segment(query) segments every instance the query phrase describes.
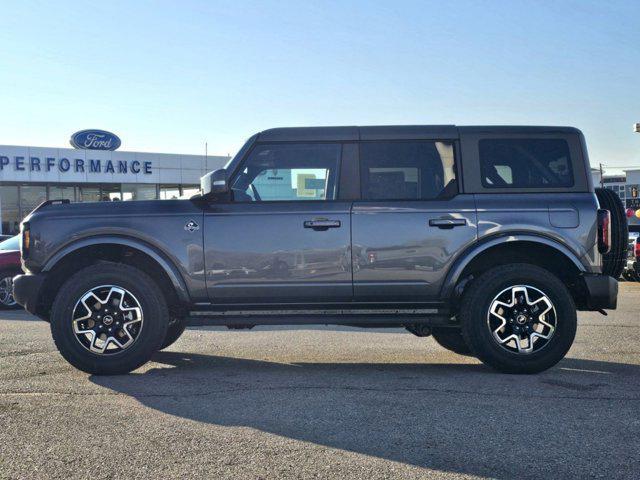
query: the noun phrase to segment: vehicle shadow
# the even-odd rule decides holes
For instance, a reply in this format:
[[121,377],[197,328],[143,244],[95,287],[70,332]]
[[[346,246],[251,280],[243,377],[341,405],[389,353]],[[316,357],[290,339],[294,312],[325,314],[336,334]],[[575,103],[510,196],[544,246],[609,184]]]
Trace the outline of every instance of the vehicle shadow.
[[479,364],[415,364],[281,363],[167,351],[156,354],[153,361],[163,365],[127,376],[89,377],[95,384],[132,397],[146,406],[168,414],[208,424],[249,427],[280,436],[435,470],[499,478],[580,477],[603,475],[619,478],[634,475],[638,472],[640,376],[640,366],[566,358],[558,367],[539,375],[523,376],[498,374]]

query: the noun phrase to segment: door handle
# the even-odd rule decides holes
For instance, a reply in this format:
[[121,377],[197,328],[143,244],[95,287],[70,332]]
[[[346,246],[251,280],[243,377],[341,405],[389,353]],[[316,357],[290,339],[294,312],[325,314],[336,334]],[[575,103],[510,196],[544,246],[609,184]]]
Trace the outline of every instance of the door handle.
[[331,228],[338,228],[341,226],[341,222],[338,220],[319,219],[315,220],[308,220],[303,222],[304,228],[310,228],[317,231],[325,231]]
[[457,219],[429,219],[429,226],[436,227],[442,229],[451,229],[458,226],[466,226],[466,219],[461,219],[455,218]]

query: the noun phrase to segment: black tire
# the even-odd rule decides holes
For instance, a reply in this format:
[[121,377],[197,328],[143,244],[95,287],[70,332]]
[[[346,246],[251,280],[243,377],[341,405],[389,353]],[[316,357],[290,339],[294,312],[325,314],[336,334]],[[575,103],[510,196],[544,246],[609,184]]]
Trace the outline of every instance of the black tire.
[[170,346],[178,340],[186,329],[186,322],[182,319],[176,319],[171,323],[169,324],[165,338],[162,343],[160,350],[164,349]]
[[[567,288],[557,277],[545,269],[529,264],[510,264],[496,267],[482,274],[465,289],[460,306],[459,314],[463,337],[474,353],[482,362],[502,372],[528,374],[541,372],[553,366],[563,358],[571,347],[576,334],[577,320],[575,304]],[[555,331],[549,340],[543,341],[541,348],[530,353],[517,353],[510,351],[495,340],[488,323],[489,310],[492,302],[498,294],[513,286],[526,285],[545,294],[555,309],[556,319]]]
[[[0,293],[0,310],[9,310],[20,309],[23,307],[16,303],[14,298],[12,294],[6,293],[4,292],[4,288],[12,288],[12,278],[17,275],[23,272],[19,271],[5,271],[0,272],[0,282],[2,282],[2,286],[3,290]],[[11,285],[4,285],[5,282],[9,283]]]
[[432,331],[432,336],[437,343],[444,348],[457,354],[468,356],[473,356],[473,353],[463,337],[460,329],[454,328],[434,328]]
[[624,205],[618,195],[611,190],[603,188],[596,188],[595,191],[600,207],[609,211],[611,215],[611,247],[609,252],[603,255],[603,264],[602,273],[618,279],[624,269],[626,263],[629,238],[628,229],[628,224]]
[[[51,311],[50,319],[52,335],[58,349],[64,358],[75,367],[90,374],[104,375],[125,374],[145,364],[159,348],[166,337],[169,319],[168,310],[164,297],[159,287],[147,274],[131,266],[113,263],[100,263],[82,269],[64,283],[56,296]],[[115,285],[131,292],[138,302],[142,312],[143,320],[139,333],[130,346],[116,353],[108,354],[94,353],[81,344],[73,330],[73,314],[76,304],[86,292],[103,285]]]

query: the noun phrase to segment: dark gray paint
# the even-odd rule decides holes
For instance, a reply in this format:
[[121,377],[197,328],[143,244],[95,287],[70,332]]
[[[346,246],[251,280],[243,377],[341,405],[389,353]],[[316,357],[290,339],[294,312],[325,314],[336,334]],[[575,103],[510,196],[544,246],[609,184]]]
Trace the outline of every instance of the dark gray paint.
[[[437,301],[446,275],[457,253],[476,242],[477,232],[476,212],[473,196],[462,194],[448,200],[373,202],[354,202],[352,221],[353,241],[354,299],[365,301]],[[430,226],[430,221],[439,219],[458,219],[466,221],[464,225],[446,229]]]
[[[215,303],[251,302],[249,303],[351,301],[352,290],[350,234],[350,202],[303,201],[299,202],[280,202],[207,204],[204,217],[204,233],[206,277],[210,300]],[[322,231],[304,227],[304,222],[319,219],[325,219],[340,222],[340,226]]]
[[[24,265],[32,272],[49,271],[67,253],[87,245],[112,242],[126,244],[148,253],[164,268],[182,297],[193,308],[240,308],[257,304],[300,306],[321,304],[342,305],[398,305],[412,303],[439,303],[447,301],[466,264],[489,247],[508,242],[533,241],[556,248],[583,272],[600,273],[601,259],[596,246],[596,204],[582,133],[569,127],[510,127],[398,126],[392,127],[325,127],[269,130],[253,136],[227,166],[230,179],[256,144],[291,141],[342,141],[343,145],[339,201],[235,203],[222,199],[215,201],[194,200],[48,205],[24,219],[32,226],[32,249]],[[456,140],[460,194],[447,200],[366,202],[359,200],[358,175],[358,141],[428,139]],[[570,143],[576,184],[568,189],[551,189],[547,192],[483,190],[477,173],[477,142],[480,138],[509,136],[565,137]],[[340,227],[321,231],[304,228],[304,221],[322,218],[340,222]],[[429,221],[443,219],[464,220],[465,224],[448,230],[430,226]],[[199,224],[199,230],[190,231],[184,228],[190,220]]]
[[85,245],[108,242],[108,237],[117,237],[121,242],[143,250],[147,248],[165,261],[167,273],[186,288],[191,301],[203,301],[208,299],[205,282],[202,243],[202,229],[191,233],[183,228],[191,218],[201,225],[203,216],[202,209],[194,202],[187,200],[167,200],[165,201],[109,202],[50,205],[29,215],[24,221],[32,224],[32,247],[24,266],[33,271],[48,271],[53,268],[56,262],[66,254]]

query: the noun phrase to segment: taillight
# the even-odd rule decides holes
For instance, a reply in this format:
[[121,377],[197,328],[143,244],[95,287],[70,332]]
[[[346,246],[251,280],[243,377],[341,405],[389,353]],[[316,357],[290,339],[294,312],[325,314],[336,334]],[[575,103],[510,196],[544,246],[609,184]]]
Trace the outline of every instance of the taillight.
[[604,209],[600,209],[597,211],[598,225],[598,249],[600,253],[608,253],[610,249],[611,245],[611,232],[610,225],[611,221],[610,212]]
[[640,244],[638,241],[638,239],[636,239],[634,243],[634,255],[637,260],[640,259]]

